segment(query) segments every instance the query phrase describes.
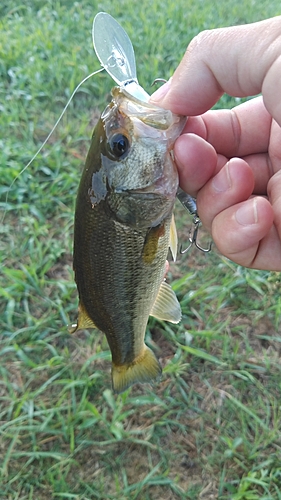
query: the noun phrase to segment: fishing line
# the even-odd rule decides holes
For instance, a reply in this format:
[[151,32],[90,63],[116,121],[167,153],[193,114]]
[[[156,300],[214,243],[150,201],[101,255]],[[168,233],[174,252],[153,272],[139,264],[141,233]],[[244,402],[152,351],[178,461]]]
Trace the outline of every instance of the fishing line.
[[31,164],[40,153],[46,144],[58,125],[66,111],[72,100],[74,96],[79,89],[88,79],[106,69],[102,67],[89,75],[82,80],[76,87],[70,97],[68,101],[56,122],[52,129],[40,147],[31,159],[25,166],[17,175],[13,180],[8,189],[6,196],[5,203],[5,207],[3,217],[1,222],[3,223],[7,210],[6,209],[7,204],[10,191],[16,181],[22,174]]

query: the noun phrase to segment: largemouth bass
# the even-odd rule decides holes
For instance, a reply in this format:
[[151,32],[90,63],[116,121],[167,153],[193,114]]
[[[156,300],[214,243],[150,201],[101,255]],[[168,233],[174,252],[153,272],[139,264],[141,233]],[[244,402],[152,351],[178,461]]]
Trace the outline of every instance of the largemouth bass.
[[172,289],[164,280],[167,255],[170,246],[173,254],[176,254],[176,236],[172,213],[178,187],[178,175],[171,154],[174,142],[182,130],[186,119],[170,112],[139,100],[119,87],[115,87],[112,92],[112,100],[102,114],[93,134],[80,184],[76,203],[74,241],[74,268],[79,297],[79,309],[77,325],[73,325],[72,331],[87,328],[97,328],[105,333],[112,355],[112,384],[115,392],[121,392],[136,382],[147,382],[157,379],[161,373],[161,367],[154,354],[144,343],[146,327],[149,315],[176,323],[180,321],[181,315],[180,306]]

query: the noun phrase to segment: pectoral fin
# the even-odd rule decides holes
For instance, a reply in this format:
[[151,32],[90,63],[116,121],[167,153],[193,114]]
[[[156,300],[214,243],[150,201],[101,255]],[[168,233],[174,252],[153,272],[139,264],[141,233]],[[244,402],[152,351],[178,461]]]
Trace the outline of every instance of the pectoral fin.
[[150,313],[150,314],[158,319],[168,321],[174,323],[178,323],[181,319],[181,308],[177,298],[174,292],[168,283],[167,284],[164,280],[161,285],[155,302]]
[[176,261],[177,254],[178,240],[176,227],[174,215],[173,213],[172,217],[170,229],[170,240],[169,244],[172,255],[174,261]]
[[87,313],[82,303],[79,303],[78,314],[78,318],[77,323],[70,325],[68,328],[69,333],[74,333],[79,330],[85,329],[96,328],[96,326]]
[[148,233],[147,233],[142,252],[142,257],[143,261],[147,264],[151,264],[154,260],[157,254],[158,248],[158,244],[159,238],[165,234],[165,228],[163,224],[159,224],[158,226],[149,229]]

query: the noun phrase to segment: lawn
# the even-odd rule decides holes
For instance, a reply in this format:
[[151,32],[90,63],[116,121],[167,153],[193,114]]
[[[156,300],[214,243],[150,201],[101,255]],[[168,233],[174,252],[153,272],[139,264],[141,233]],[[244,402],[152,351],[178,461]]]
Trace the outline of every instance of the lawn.
[[[170,266],[168,277],[181,303],[184,318],[178,326],[150,319],[147,330],[147,342],[155,351],[163,367],[163,378],[155,385],[137,385],[117,397],[111,392],[110,373],[111,358],[105,338],[100,332],[91,330],[69,335],[67,328],[76,319],[78,300],[72,267],[73,220],[76,193],[93,126],[109,100],[113,81],[103,72],[88,80],[78,91],[61,121],[41,153],[24,172],[20,173],[47,136],[77,84],[99,66],[91,41],[92,20],[97,12],[106,11],[115,17],[127,31],[135,48],[139,81],[149,93],[151,81],[158,77],[168,78],[177,66],[190,39],[203,29],[251,22],[281,13],[278,0],[238,1],[205,0],[169,2],[153,1],[133,2],[129,0],[76,1],[3,0],[0,7],[0,162],[1,166],[0,217],[0,498],[6,500],[89,499],[134,500],[209,499],[260,500],[281,499],[281,390],[280,277],[278,273],[246,270],[219,255],[215,248],[208,255],[193,249]],[[180,243],[186,244],[192,219],[177,205],[176,214]],[[224,95],[217,107],[230,107],[241,101]],[[209,237],[202,232],[202,241],[206,244]]]

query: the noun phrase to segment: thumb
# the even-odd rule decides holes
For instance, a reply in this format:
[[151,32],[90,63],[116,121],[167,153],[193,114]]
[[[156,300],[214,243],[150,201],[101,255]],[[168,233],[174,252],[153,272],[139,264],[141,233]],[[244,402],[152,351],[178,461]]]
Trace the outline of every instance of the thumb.
[[192,40],[180,64],[176,70],[171,80],[152,95],[151,101],[176,113],[186,115],[194,115],[201,114],[212,107],[224,92],[230,95],[243,97],[255,95],[262,91],[266,108],[281,126],[281,102],[279,98],[281,75],[281,15],[277,17],[251,24],[207,31],[202,32]]

